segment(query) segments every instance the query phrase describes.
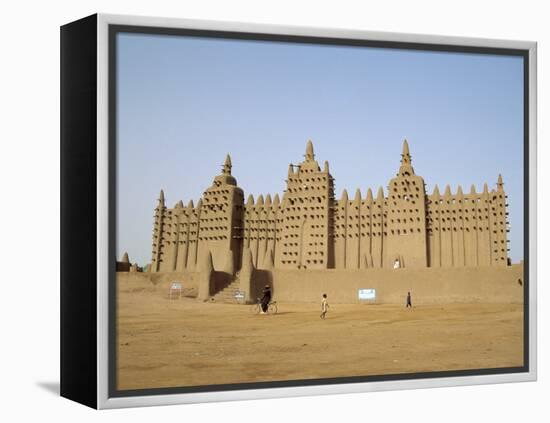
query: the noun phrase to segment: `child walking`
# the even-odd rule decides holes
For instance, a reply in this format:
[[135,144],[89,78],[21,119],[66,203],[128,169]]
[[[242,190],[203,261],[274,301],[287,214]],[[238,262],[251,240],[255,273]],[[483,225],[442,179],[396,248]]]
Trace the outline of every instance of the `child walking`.
[[412,306],[411,293],[409,292],[407,293],[406,302],[406,308],[412,308]]
[[323,294],[322,298],[321,309],[322,312],[320,316],[321,319],[325,319],[328,308],[329,307],[327,299],[327,294]]

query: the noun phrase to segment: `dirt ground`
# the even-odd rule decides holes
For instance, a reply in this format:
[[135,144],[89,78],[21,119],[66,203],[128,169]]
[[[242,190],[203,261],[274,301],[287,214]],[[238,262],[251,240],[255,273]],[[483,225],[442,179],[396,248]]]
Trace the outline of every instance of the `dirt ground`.
[[418,306],[408,310],[401,306],[387,305],[334,304],[330,306],[326,321],[320,319],[320,304],[280,304],[277,315],[254,315],[250,313],[250,306],[206,303],[191,298],[171,299],[152,288],[148,289],[118,289],[118,367],[117,382],[120,390],[165,387],[177,387],[232,383],[370,375],[380,375],[432,371],[521,366],[523,358],[523,310],[520,304],[451,304]]

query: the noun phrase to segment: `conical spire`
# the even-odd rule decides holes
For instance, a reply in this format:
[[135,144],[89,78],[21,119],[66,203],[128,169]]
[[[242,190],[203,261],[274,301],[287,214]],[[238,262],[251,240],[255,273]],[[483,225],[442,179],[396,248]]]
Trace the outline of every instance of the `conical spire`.
[[232,175],[232,165],[231,158],[229,154],[227,154],[224,163],[223,162],[221,173],[214,178],[213,184],[216,186],[222,185],[226,185],[237,186],[237,181]]
[[501,174],[499,174],[498,177],[497,184],[497,188],[499,192],[502,192],[503,190],[503,179]]
[[288,198],[288,194],[286,191],[283,195],[283,196],[281,200],[281,207],[284,208],[286,204]]
[[342,201],[343,201],[347,202],[348,200],[348,194],[346,189],[344,189],[342,193],[341,200]]
[[361,201],[361,193],[359,188],[357,188],[356,191],[354,201],[358,203],[362,202]]
[[226,158],[223,167],[222,173],[226,175],[231,175],[232,164],[230,155],[228,154],[227,153]]
[[372,203],[373,199],[373,196],[371,188],[368,188],[367,194],[366,198],[368,203]]
[[379,201],[379,202],[384,200],[384,192],[382,187],[380,186],[377,193],[377,197],[376,200]]
[[412,163],[411,156],[409,151],[409,147],[407,139],[404,139],[402,148],[402,152],[401,165],[399,171],[399,175],[402,176],[405,174],[414,174],[414,170],[412,167]]
[[408,143],[407,139],[405,138],[403,142],[402,152],[402,156],[404,157],[406,156],[410,158],[410,155]]
[[165,197],[163,189],[160,190],[159,201],[159,206],[165,206]]
[[436,184],[434,188],[434,190],[432,196],[437,199],[441,198],[440,197],[440,193],[438,185]]
[[306,147],[305,157],[306,161],[310,161],[314,160],[315,157],[314,154],[313,144],[311,140],[308,140]]
[[249,194],[248,198],[247,199],[246,206],[250,206],[254,205],[254,199],[252,194]]

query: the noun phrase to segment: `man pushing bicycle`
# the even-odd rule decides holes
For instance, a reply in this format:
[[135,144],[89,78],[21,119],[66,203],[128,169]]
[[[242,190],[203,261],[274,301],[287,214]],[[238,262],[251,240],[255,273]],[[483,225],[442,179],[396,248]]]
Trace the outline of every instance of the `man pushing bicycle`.
[[263,290],[263,296],[261,300],[261,314],[265,314],[267,312],[269,304],[271,300],[272,295],[271,293],[271,289],[269,285],[265,285],[264,289]]

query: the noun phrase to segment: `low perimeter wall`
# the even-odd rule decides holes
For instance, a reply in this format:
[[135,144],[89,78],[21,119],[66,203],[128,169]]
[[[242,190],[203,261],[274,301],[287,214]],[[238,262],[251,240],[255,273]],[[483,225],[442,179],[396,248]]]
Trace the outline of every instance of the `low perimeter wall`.
[[[273,289],[274,299],[278,301],[296,302],[300,301],[311,302],[320,302],[323,293],[327,294],[329,303],[382,303],[405,304],[407,292],[411,292],[413,304],[426,304],[460,302],[509,303],[523,303],[523,265],[519,264],[505,267],[483,267],[404,269],[332,270],[309,270],[303,271],[274,269],[273,274]],[[376,301],[358,301],[358,289],[376,289]],[[517,280],[521,278],[521,285]]]
[[149,292],[160,293],[167,296],[172,282],[182,282],[182,295],[190,297],[196,297],[198,293],[198,283],[200,274],[195,272],[164,272],[160,273],[138,272],[116,272],[117,284],[117,288],[118,292]]
[[[257,291],[252,298],[259,294],[266,283],[272,286],[274,300],[281,302],[319,302],[323,293],[327,294],[329,303],[348,303],[405,304],[407,292],[411,292],[413,305],[426,304],[462,302],[467,303],[477,302],[484,303],[523,303],[523,264],[504,267],[482,267],[403,269],[329,270],[289,270],[275,269],[270,272],[263,270],[254,270],[253,281]],[[172,281],[182,282],[184,296],[196,297],[198,292],[199,272],[142,273],[120,272],[117,276],[120,291],[149,290],[166,294]],[[376,289],[376,301],[358,301],[358,289]],[[221,289],[228,281],[225,274],[216,271],[215,281],[216,289]]]
[[[160,292],[168,296],[170,287],[173,282],[178,282],[182,284],[182,296],[195,297],[198,295],[198,289],[200,278],[200,272],[183,271],[185,272],[157,272],[153,273],[147,272],[116,272],[119,292],[139,292],[143,291]],[[213,284],[216,291],[222,289],[229,283],[232,278],[231,274],[215,271],[213,276]]]

